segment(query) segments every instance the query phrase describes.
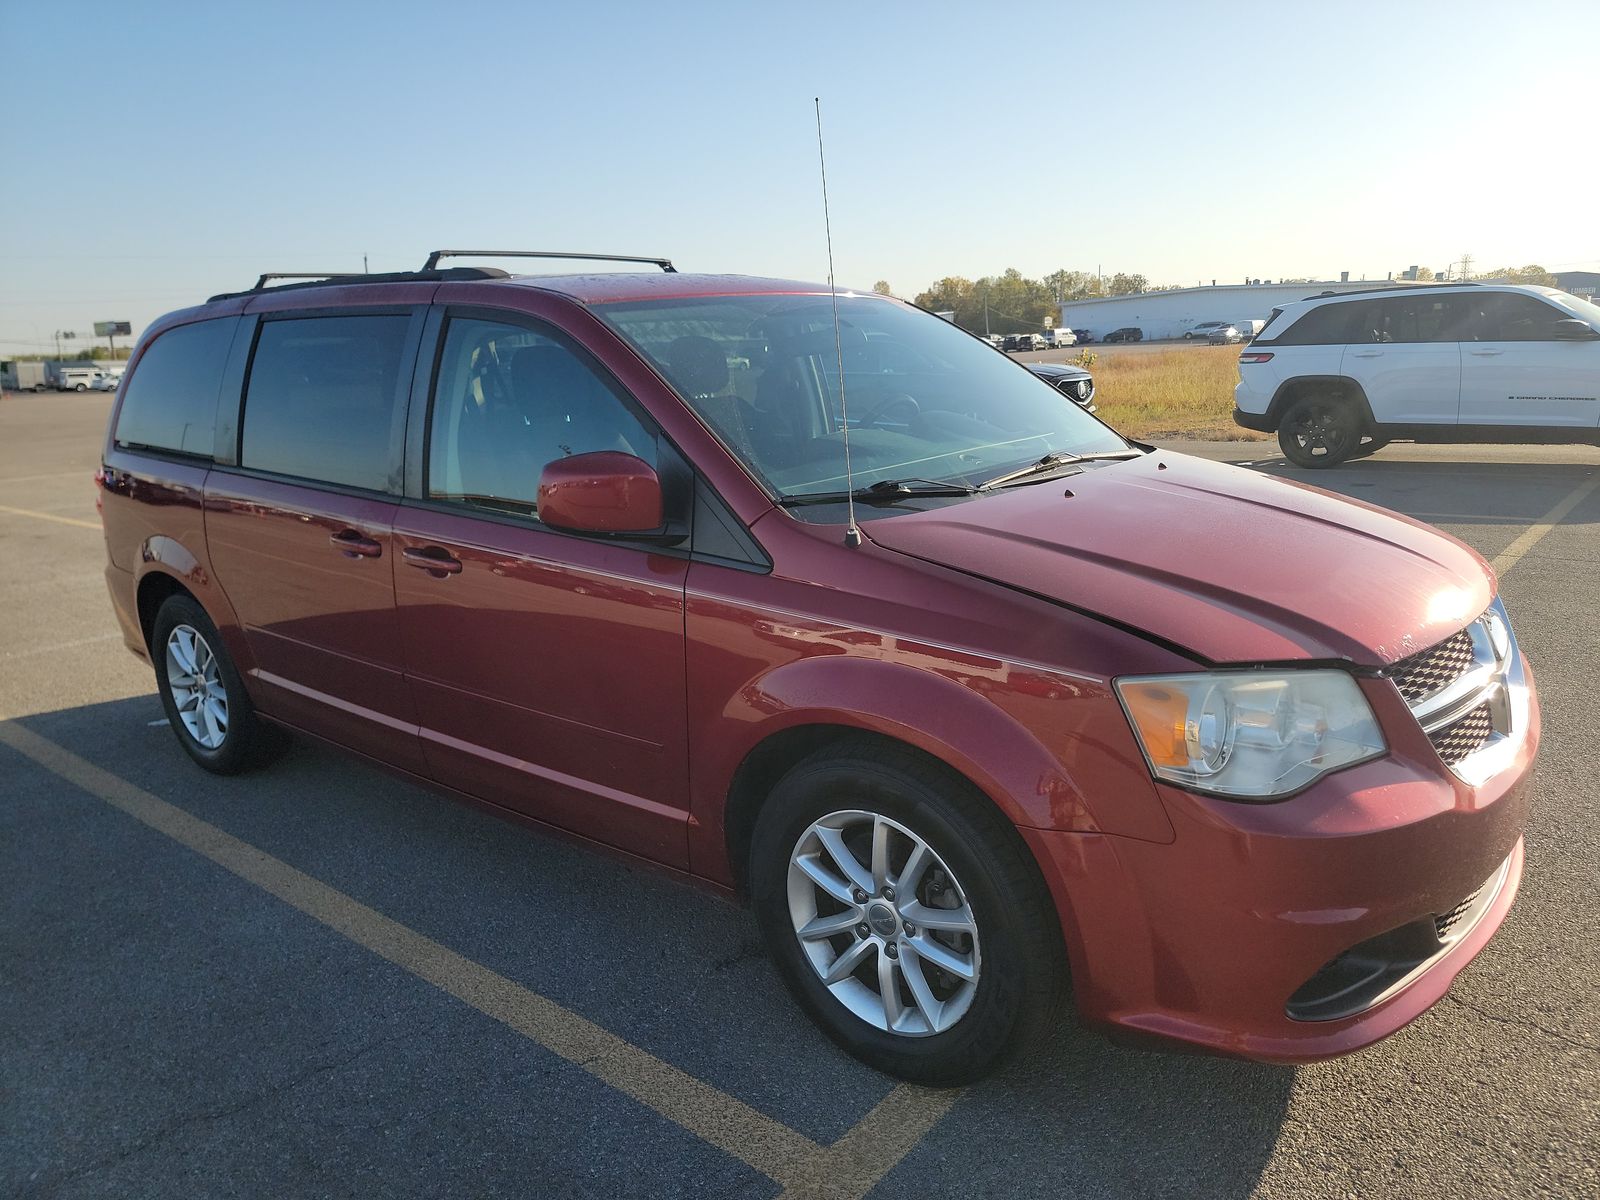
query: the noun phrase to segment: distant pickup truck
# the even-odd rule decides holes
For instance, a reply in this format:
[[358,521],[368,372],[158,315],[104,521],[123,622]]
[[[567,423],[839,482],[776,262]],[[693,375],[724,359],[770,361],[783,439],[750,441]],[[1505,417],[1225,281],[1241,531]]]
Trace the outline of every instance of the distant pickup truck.
[[57,371],[56,390],[84,392],[90,390],[96,380],[104,374],[99,368],[91,367],[62,367]]

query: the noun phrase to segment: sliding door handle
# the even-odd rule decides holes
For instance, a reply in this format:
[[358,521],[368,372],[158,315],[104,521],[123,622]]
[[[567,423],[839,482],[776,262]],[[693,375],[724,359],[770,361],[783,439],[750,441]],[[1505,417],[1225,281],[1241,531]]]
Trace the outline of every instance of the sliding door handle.
[[440,575],[449,575],[460,574],[463,564],[439,546],[426,548],[407,548],[402,551],[402,557],[408,565]]
[[360,557],[373,558],[380,557],[382,553],[381,543],[352,528],[346,528],[330,536],[330,543],[347,557]]

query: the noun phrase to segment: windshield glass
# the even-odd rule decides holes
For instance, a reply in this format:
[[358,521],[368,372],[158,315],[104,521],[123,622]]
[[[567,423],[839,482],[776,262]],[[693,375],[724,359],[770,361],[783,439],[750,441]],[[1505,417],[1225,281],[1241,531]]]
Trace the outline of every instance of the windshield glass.
[[[911,478],[973,484],[1057,451],[1080,454],[1125,451],[1129,444],[1045,382],[941,318],[882,298],[840,294],[838,310],[854,486]],[[599,305],[593,310],[650,359],[679,393],[774,494],[785,498],[841,491],[846,484],[832,300],[827,296],[768,294]]]
[[1600,330],[1600,306],[1589,300],[1566,292],[1554,291],[1549,294],[1580,318],[1590,322]]

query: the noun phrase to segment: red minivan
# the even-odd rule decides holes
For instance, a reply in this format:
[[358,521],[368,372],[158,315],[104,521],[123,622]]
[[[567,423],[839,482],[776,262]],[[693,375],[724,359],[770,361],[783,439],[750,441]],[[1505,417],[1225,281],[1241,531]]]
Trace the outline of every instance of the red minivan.
[[282,727],[318,737],[443,790],[749,895],[772,957],[800,1004],[832,1038],[867,1062],[904,1078],[942,1084],[974,1078],[1060,1020],[1068,982],[1079,1017],[1114,1034],[1287,1063],[1365,1047],[1428,1009],[1499,926],[1517,891],[1539,717],[1532,679],[1482,558],[1432,527],[1301,485],[1132,443],[974,336],[897,300],[803,283],[672,272],[513,277],[494,269],[437,265],[419,272],[256,288],[164,317],[142,339],[112,416],[99,476],[111,595],[129,647],[150,660],[179,744],[205,769],[231,773],[266,757]]

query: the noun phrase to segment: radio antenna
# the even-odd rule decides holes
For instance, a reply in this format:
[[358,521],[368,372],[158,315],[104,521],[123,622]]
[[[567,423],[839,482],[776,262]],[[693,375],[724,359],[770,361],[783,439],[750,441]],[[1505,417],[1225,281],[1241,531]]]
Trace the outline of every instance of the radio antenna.
[[828,282],[832,303],[840,398],[841,422],[845,463],[847,523],[844,539],[846,545],[854,548],[862,545],[862,536],[855,519],[853,474],[851,462],[845,376],[842,359],[842,346],[834,272],[822,126],[820,111],[820,98],[816,97],[815,103],[828,261]]

